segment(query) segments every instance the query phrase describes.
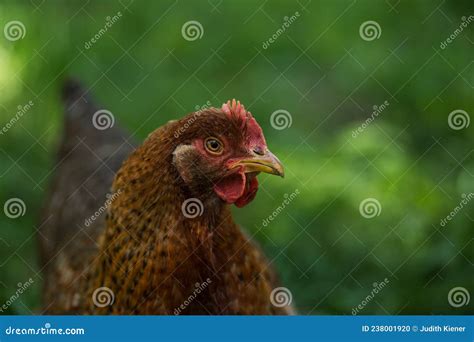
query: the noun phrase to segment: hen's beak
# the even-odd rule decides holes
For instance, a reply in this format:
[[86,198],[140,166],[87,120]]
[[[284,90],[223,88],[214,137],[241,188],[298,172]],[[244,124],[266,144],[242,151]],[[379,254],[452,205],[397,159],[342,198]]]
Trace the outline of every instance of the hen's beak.
[[284,178],[284,169],[282,164],[279,160],[274,154],[267,150],[263,155],[257,155],[254,157],[244,158],[235,162],[231,165],[231,169],[240,166],[244,166],[244,173],[257,172],[262,172],[280,176]]

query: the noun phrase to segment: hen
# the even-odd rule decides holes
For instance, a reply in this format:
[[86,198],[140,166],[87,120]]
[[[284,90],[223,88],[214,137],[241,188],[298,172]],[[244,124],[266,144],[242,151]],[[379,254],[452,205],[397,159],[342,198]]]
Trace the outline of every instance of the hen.
[[76,82],[68,82],[64,89],[64,97],[67,108],[65,130],[51,191],[44,208],[40,233],[43,269],[45,275],[44,312],[51,314],[215,314],[289,314],[293,310],[288,306],[272,305],[272,291],[278,286],[276,278],[260,250],[246,236],[232,218],[230,204],[242,207],[254,199],[258,188],[257,174],[262,172],[283,176],[283,166],[268,149],[261,128],[244,106],[234,100],[223,105],[220,109],[206,108],[169,123],[154,131],[136,150],[126,134],[109,120],[107,130],[97,125],[99,109]]

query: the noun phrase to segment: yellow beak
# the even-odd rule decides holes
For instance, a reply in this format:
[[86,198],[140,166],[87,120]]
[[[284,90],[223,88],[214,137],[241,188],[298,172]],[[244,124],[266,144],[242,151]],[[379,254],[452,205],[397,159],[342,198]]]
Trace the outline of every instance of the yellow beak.
[[274,154],[269,151],[267,151],[264,155],[260,156],[260,155],[254,157],[246,158],[239,160],[232,164],[231,168],[242,166],[244,167],[244,172],[248,173],[253,172],[262,172],[280,176],[284,178],[284,169],[282,164],[279,160]]

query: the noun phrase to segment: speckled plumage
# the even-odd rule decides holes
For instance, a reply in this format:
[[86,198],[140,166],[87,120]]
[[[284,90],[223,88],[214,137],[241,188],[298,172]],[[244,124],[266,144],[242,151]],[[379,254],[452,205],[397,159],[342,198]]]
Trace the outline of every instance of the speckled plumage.
[[[109,204],[105,219],[93,223],[104,225],[103,229],[90,238],[92,247],[80,256],[61,251],[47,268],[48,287],[45,291],[45,306],[49,313],[137,314],[286,314],[292,312],[290,307],[279,308],[271,304],[270,293],[277,286],[275,277],[260,250],[253,244],[233,221],[229,205],[215,196],[211,185],[217,167],[199,160],[199,155],[181,148],[199,135],[225,134],[229,141],[236,141],[246,136],[245,123],[241,117],[228,115],[225,110],[207,109],[197,114],[191,114],[180,120],[170,122],[153,132],[125,161],[117,173],[110,192],[114,197]],[[202,204],[202,214],[192,218],[183,215],[182,203],[189,198],[197,198]],[[113,304],[102,306],[94,302],[95,290],[106,287],[113,293]],[[206,284],[198,295],[195,291],[201,284]],[[97,200],[97,207],[101,206],[102,198]],[[48,212],[53,215],[54,206]]]

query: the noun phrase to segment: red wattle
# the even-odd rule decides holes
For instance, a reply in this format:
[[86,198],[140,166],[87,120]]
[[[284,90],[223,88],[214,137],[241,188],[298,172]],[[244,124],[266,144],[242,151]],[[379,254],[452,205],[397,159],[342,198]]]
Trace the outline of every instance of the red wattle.
[[214,187],[215,193],[224,201],[229,204],[234,203],[238,208],[245,206],[255,198],[258,188],[258,182],[254,174],[250,176],[242,172],[238,172],[224,178],[217,183]]
[[240,208],[246,205],[252,201],[255,197],[258,190],[258,182],[257,177],[253,176],[250,181],[244,192],[244,193],[235,203],[236,206]]
[[229,204],[234,203],[239,198],[243,195],[245,188],[246,181],[245,176],[243,172],[239,172],[226,177],[221,180],[214,186],[214,190],[219,197],[224,201]]

